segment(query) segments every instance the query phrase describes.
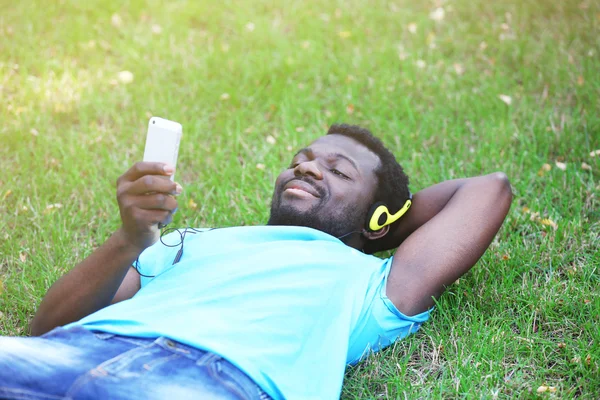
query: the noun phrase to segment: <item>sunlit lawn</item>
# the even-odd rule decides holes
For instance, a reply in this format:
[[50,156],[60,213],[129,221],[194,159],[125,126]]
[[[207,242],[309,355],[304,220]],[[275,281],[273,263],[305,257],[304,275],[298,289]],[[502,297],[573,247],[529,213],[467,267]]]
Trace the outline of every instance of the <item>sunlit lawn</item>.
[[516,199],[503,229],[480,263],[443,295],[431,320],[420,332],[348,371],[342,398],[597,398],[600,391],[600,250],[600,4],[594,1],[346,1],[183,1],[18,1],[0,0],[0,226],[0,335],[26,335],[28,322],[49,285],[99,245],[120,224],[113,186],[117,177],[142,156],[147,120],[152,114],[175,120],[185,126],[177,176],[184,188],[174,226],[221,226],[265,224],[274,179],[297,149],[322,134],[331,122],[363,124],[384,139],[409,173],[413,192],[444,179],[502,170],[511,178]]

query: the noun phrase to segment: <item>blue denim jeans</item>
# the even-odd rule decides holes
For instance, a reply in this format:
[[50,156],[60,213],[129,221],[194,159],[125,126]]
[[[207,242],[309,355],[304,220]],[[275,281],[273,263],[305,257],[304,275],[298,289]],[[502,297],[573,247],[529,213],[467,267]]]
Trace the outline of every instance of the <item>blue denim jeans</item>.
[[89,331],[79,326],[68,329],[58,328],[40,337],[0,337],[0,399],[178,399],[261,400],[269,398],[250,378],[228,361],[213,353],[193,348],[162,337],[155,339],[142,339]]

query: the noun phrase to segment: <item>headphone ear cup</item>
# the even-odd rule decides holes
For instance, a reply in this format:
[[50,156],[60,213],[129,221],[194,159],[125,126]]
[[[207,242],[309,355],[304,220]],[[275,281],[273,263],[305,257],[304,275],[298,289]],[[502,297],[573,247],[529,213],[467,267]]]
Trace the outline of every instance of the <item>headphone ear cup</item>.
[[[367,232],[373,232],[375,231],[370,228],[371,222],[371,220],[375,217],[374,215],[377,209],[381,206],[387,207],[384,202],[377,202],[371,206],[367,215],[366,222],[366,227]],[[377,221],[375,221],[377,225],[381,226],[384,225],[387,218],[386,214],[385,213],[380,215]]]

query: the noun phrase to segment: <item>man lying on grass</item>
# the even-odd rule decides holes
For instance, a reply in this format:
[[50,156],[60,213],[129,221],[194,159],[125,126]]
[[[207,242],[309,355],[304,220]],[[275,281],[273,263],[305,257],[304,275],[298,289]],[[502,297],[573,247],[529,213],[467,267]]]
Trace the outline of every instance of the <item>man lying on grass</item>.
[[[426,321],[435,298],[476,263],[497,233],[509,209],[512,195],[507,177],[502,173],[442,182],[410,196],[407,177],[389,150],[365,128],[334,124],[325,135],[297,153],[275,183],[268,225],[173,232],[157,241],[158,225],[168,223],[177,207],[175,196],[183,189],[168,179],[174,169],[159,163],[137,163],[116,181],[122,225],[106,242],[50,288],[31,324],[32,338],[0,337],[0,398],[26,398],[167,399],[339,399],[346,365],[356,362],[415,331]],[[397,248],[394,256],[384,260],[371,255],[375,252]]]

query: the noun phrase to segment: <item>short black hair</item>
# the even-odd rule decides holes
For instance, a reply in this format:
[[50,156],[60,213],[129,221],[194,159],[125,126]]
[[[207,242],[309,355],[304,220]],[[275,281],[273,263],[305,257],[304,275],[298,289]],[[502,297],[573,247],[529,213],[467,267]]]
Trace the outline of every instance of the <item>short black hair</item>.
[[410,196],[409,187],[409,179],[403,169],[389,149],[387,149],[380,139],[376,137],[367,129],[355,125],[341,124],[333,124],[328,130],[327,135],[334,134],[343,135],[353,139],[366,147],[378,156],[380,160],[380,165],[375,171],[378,180],[377,187],[374,197],[374,203],[380,201],[384,202],[392,213],[397,212],[405,203]]

